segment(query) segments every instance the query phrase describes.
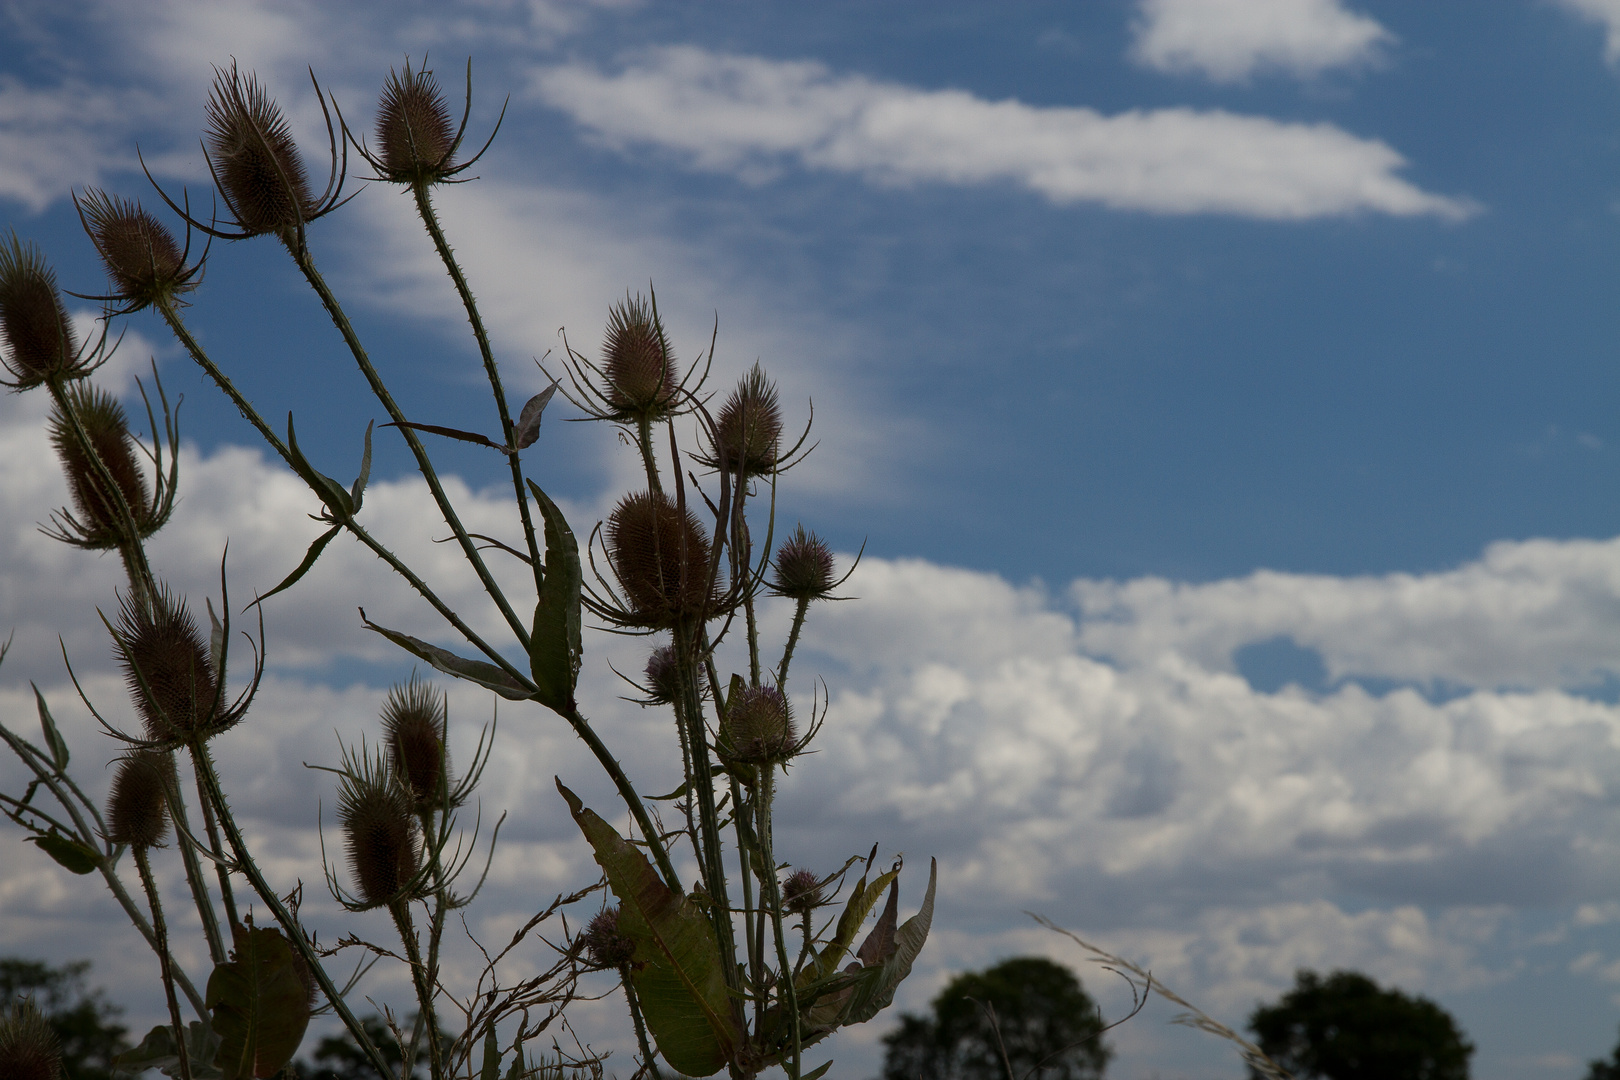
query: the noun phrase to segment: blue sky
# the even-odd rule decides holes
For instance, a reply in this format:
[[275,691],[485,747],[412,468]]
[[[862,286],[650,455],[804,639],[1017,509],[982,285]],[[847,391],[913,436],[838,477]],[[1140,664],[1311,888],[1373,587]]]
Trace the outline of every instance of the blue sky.
[[[1287,986],[1295,967],[1354,966],[1448,1005],[1475,1037],[1479,1078],[1569,1077],[1613,1046],[1620,995],[1620,707],[1620,420],[1620,308],[1620,5],[1607,0],[1519,0],[1421,5],[1350,0],[1102,0],[1081,4],[253,3],[10,3],[0,4],[0,224],[44,245],[67,289],[97,293],[102,279],[66,194],[90,184],[144,197],[134,146],[169,190],[207,188],[197,141],[212,65],[236,60],[266,81],[313,159],[325,144],[306,64],[364,126],[387,68],[422,52],[449,86],[474,57],[473,131],[509,111],[476,182],[442,192],[441,211],[485,306],[514,395],[544,385],[532,360],[568,340],[594,351],[611,301],[652,281],[682,357],[696,355],[718,318],[717,382],[760,359],[781,384],[793,423],[814,411],[821,447],[784,487],[785,512],[871,559],[807,643],[834,697],[826,751],[795,774],[793,842],[828,864],[871,843],[942,858],[943,923],[903,1007],[918,1008],[952,971],[1032,948],[1078,964],[1018,913],[1032,907],[1133,956],[1230,1023]],[[269,797],[271,782],[320,798],[298,761],[361,725],[400,665],[353,624],[355,602],[439,634],[360,553],[334,550],[322,571],[269,615],[277,727],[242,735],[279,769],[241,775],[292,873],[311,877],[312,823]],[[399,194],[374,187],[312,230],[312,245],[414,416],[469,428],[492,424],[454,299]],[[295,410],[301,438],[337,476],[352,472],[372,406],[286,258],[262,241],[216,246],[189,317],[268,415]],[[121,391],[149,354],[186,402],[187,501],[160,546],[173,579],[202,596],[230,538],[234,593],[274,584],[310,536],[308,497],[253,453],[252,433],[185,364],[156,322],[139,316],[108,378]],[[113,687],[93,611],[110,598],[116,568],[49,547],[31,528],[63,498],[31,398],[0,402],[1,622],[19,642],[0,677],[0,717],[31,726],[29,680],[63,691],[55,634]],[[506,733],[498,792],[521,821],[494,903],[503,913],[588,871],[541,780],[589,766],[561,733]],[[103,912],[21,851],[0,876],[0,945],[70,958]],[[635,475],[608,432],[563,423],[555,411],[529,464],[580,523],[598,518]],[[1225,1048],[1161,1022],[1144,1016],[1115,1034],[1117,1076],[1238,1076]],[[405,454],[379,440],[378,524],[433,561]],[[450,450],[475,517],[505,528],[489,454]],[[151,977],[136,956],[106,963],[108,980],[132,999]],[[852,1069],[873,1069],[881,1024],[839,1046]],[[640,728],[601,681],[602,722],[632,741]],[[470,733],[490,705],[457,690]],[[637,659],[608,641],[595,656]],[[656,753],[629,758],[660,777]]]

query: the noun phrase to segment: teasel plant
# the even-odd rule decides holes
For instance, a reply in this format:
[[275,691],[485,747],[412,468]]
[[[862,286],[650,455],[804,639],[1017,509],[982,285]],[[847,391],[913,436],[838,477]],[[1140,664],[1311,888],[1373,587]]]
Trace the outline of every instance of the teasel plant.
[[[225,695],[228,596],[206,637],[145,564],[144,539],[166,519],[177,478],[170,467],[161,490],[120,483],[128,441],[96,435],[80,417],[101,399],[68,386],[93,368],[73,344],[66,314],[37,314],[24,350],[12,340],[5,361],[18,386],[49,385],[65,414],[52,439],[80,449],[95,479],[53,523],[59,538],[85,546],[103,523],[92,508],[112,503],[111,530],[141,559],[112,634],[143,728],[122,735],[133,754],[186,754],[195,776],[204,834],[189,826],[178,783],[168,790],[167,818],[182,854],[214,865],[230,950],[201,870],[186,870],[216,965],[204,1000],[170,958],[174,984],[202,1021],[153,1031],[139,1061],[190,1066],[193,1076],[267,1076],[289,1059],[318,999],[337,1014],[381,1076],[394,1075],[344,999],[365,966],[339,988],[322,965],[343,948],[402,963],[410,972],[419,1017],[409,1034],[388,1015],[408,1068],[425,1043],[431,1078],[560,1075],[563,1067],[600,1076],[601,1060],[587,1049],[538,1063],[524,1048],[564,1015],[582,972],[607,971],[621,982],[636,1038],[637,1076],[755,1076],[777,1067],[795,1080],[826,1077],[833,1063],[810,1066],[805,1052],[842,1027],[868,1021],[888,1005],[926,942],[937,878],[932,868],[916,915],[899,921],[900,860],[880,867],[876,847],[823,874],[781,860],[774,836],[778,785],[829,721],[826,688],[812,682],[805,702],[787,694],[789,669],[810,609],[844,585],[828,545],[801,526],[776,544],[778,483],[810,450],[811,416],[792,443],[775,385],[758,363],[722,398],[708,389],[719,331],[682,366],[651,290],[610,307],[601,355],[593,360],[567,342],[549,385],[514,409],[476,299],[439,221],[434,200],[484,153],[461,154],[472,105],[470,64],[460,125],[426,63],[389,74],[371,138],[359,136],[311,73],[328,129],[329,182],[318,197],[283,113],[252,73],[217,68],[203,143],[214,187],[212,216],[197,216],[188,193],[158,195],[188,231],[223,240],[275,236],[313,290],[391,427],[409,451],[438,513],[495,616],[457,612],[443,590],[372,532],[363,509],[375,426],[367,425],[358,473],[348,485],[320,470],[299,447],[291,414],[283,437],[239,388],[186,322],[210,251],[197,258],[137,202],[91,189],[77,199],[86,229],[108,271],[107,322],[146,309],[162,319],[186,353],[315,495],[322,532],[287,576],[248,607],[261,613],[251,679],[234,700]],[[613,784],[631,823],[625,835],[557,779],[556,787],[603,875],[537,913],[460,993],[444,984],[438,958],[444,921],[479,892],[456,888],[476,849],[455,824],[490,753],[484,738],[461,779],[449,768],[443,695],[413,677],[388,698],[380,742],[342,748],[335,772],[343,857],[327,861],[327,886],[347,910],[388,910],[399,948],[350,935],[319,949],[298,920],[298,892],[273,887],[250,851],[214,767],[213,742],[244,719],[263,669],[263,604],[301,581],[339,532],[358,540],[433,608],[458,646],[449,648],[361,618],[361,624],[442,674],[474,684],[523,709],[544,707],[571,727]],[[312,225],[341,208],[350,147],[373,171],[369,180],[407,194],[464,310],[493,399],[494,436],[407,416],[316,262]],[[648,640],[644,681],[626,678],[634,703],[670,711],[683,782],[667,796],[644,795],[584,711],[578,696],[587,618],[601,631]],[[558,392],[588,421],[615,426],[647,479],[589,533],[583,551],[562,511],[524,466],[547,406]],[[67,752],[40,698],[47,750],[7,733],[7,742],[66,808],[69,822],[43,813],[29,793],[4,805],[49,853],[100,872],[159,954],[164,946],[115,873],[125,846],[67,774]],[[434,464],[426,439],[450,439],[490,449],[510,483],[515,530],[503,538],[469,532]],[[577,935],[565,932],[548,969],[504,976],[518,942],[604,885],[613,901]],[[227,994],[245,981],[274,988],[274,1045],[244,1048],[242,1030],[259,1030]],[[778,652],[763,639],[762,605],[790,603],[792,628]],[[237,909],[234,884],[243,880],[276,923],[258,928]],[[514,559],[534,592],[516,596],[492,573],[490,559]],[[438,1045],[436,1016],[456,1011],[466,1023],[446,1048]],[[44,261],[13,240],[11,261],[40,277]],[[689,855],[699,872],[689,888],[674,867]],[[721,673],[726,656],[743,656],[742,671]],[[504,640],[474,627],[504,625]],[[673,827],[653,807],[670,803]],[[149,633],[172,652],[147,649]],[[0,316],[11,301],[0,280]]]

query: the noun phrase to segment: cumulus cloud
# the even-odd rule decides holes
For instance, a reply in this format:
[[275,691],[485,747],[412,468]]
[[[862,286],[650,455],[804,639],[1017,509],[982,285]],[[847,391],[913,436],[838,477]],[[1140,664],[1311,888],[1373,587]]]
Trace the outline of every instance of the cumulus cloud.
[[1148,67],[1168,73],[1198,73],[1218,82],[1238,82],[1270,67],[1301,77],[1312,77],[1328,69],[1364,64],[1376,57],[1379,47],[1394,41],[1393,35],[1371,17],[1347,9],[1337,0],[1139,0],[1139,15],[1135,25],[1134,60]]
[[1620,62],[1620,3],[1615,0],[1559,0],[1560,4],[1572,12],[1601,25],[1606,33],[1605,56],[1609,63]]
[[73,80],[53,87],[30,86],[10,75],[0,75],[0,200],[10,199],[37,213],[73,188],[99,182],[104,174],[134,165],[135,156],[129,133],[152,104],[147,94],[127,94]]
[[1037,107],[1010,100],[990,101],[961,90],[925,90],[857,75],[837,75],[815,61],[784,62],[680,46],[642,51],[612,74],[579,62],[538,69],[533,80],[538,99],[563,111],[611,146],[646,144],[672,149],[697,167],[758,178],[789,164],[859,175],[877,184],[1015,184],[1057,203],[1096,202],[1109,207],[1169,214],[1218,213],[1277,220],[1298,220],[1360,212],[1464,218],[1473,210],[1469,201],[1426,192],[1398,175],[1406,160],[1386,143],[1349,134],[1330,124],[1299,124],[1225,112],[1182,109],[1133,110],[1109,116],[1084,107]]

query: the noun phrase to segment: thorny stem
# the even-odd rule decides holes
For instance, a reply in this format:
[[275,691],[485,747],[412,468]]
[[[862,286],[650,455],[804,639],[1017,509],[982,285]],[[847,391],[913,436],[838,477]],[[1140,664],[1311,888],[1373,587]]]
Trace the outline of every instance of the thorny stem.
[[[433,1080],[439,1080],[444,1075],[432,987],[421,959],[419,943],[413,925],[407,900],[395,899],[388,906],[405,949],[420,1009],[419,1017],[424,1025],[428,1035],[430,1074]],[[402,1063],[401,1074],[408,1077],[412,1070],[412,1062],[407,1060]]]
[[620,968],[621,984],[625,993],[644,1067],[654,1080],[661,1080],[655,1056],[649,1044],[637,994],[632,983],[629,964],[622,964]]
[[166,924],[163,915],[159,894],[152,876],[148,854],[144,845],[135,845],[133,852],[139,874],[152,913],[153,925],[158,945],[161,975],[165,990],[170,1017],[174,1030],[181,1080],[193,1080],[186,1040],[186,1028],[181,1017],[175,992],[175,984],[168,944]]
[[733,821],[738,843],[738,859],[743,898],[745,941],[750,978],[755,988],[755,1027],[758,1031],[763,1013],[763,995],[758,993],[763,969],[762,955],[751,914],[755,907],[749,862],[753,846],[747,837],[747,823],[741,796],[741,786],[734,776],[730,780],[733,811]]
[[[430,186],[424,181],[412,186],[418,212],[462,300],[489,379],[500,418],[504,445],[516,450],[513,423],[487,333],[474,297],[438,221],[431,199]],[[520,462],[516,452],[508,457],[517,502],[533,568],[537,591],[542,588],[542,565]]]
[[235,902],[228,870],[223,862],[223,850],[220,839],[215,814],[199,783],[198,793],[206,831],[211,851],[215,858],[215,866],[221,890],[222,905],[225,909],[228,922],[234,933],[241,925]]
[[338,989],[332,982],[301,926],[266,880],[253,858],[229,808],[205,743],[194,743],[193,761],[208,798],[215,806],[237,866],[278,921],[293,946],[301,955],[321,990],[380,1077],[392,1077],[392,1071]]
[[810,599],[801,597],[797,602],[794,618],[791,629],[778,670],[776,684],[779,691],[785,693],[785,686],[789,665],[791,661],[805,621]]
[[685,893],[665,847],[640,795],[606,745],[576,708],[571,708],[565,717],[578,735],[587,745],[612,780],[633,817],[667,884],[679,893]]
[[651,440],[651,421],[644,416],[638,419],[638,444],[647,474],[649,490],[654,495],[663,494]]
[[442,487],[432,462],[406,417],[381,379],[339,302],[316,267],[309,251],[289,248],[297,264],[319,297],[376,397],[400,431],[417,462],[418,467],[446,523],[452,530],[468,561],[525,651],[529,648],[529,629],[516,614],[492,575]]
[[[60,785],[65,783],[87,808],[92,806],[69,776],[45,768],[41,753],[24,739],[0,724],[0,736],[17,757],[26,763],[72,818],[79,838],[95,848],[102,830],[93,828]],[[98,852],[97,867],[109,888],[132,923],[155,952],[159,949],[156,933],[117,875],[110,853]],[[172,967],[174,977],[198,1017],[206,1021],[209,1016],[204,1000],[181,968]]]
[[[186,838],[191,835],[189,819],[182,793],[177,789],[170,792],[169,809],[181,833],[177,845],[180,850],[187,878],[209,946],[211,958],[214,964],[224,963],[228,957],[211,896],[208,892],[204,873],[194,847]],[[221,869],[221,877],[226,873]]]
[[761,766],[758,830],[764,874],[761,882],[765,901],[772,921],[780,971],[779,992],[784,998],[784,1007],[791,1019],[792,1051],[787,1071],[790,1080],[797,1080],[800,1075],[802,1046],[801,1020],[792,966],[789,962],[781,912],[782,906],[772,841],[772,809],[774,798],[775,765],[767,764]]

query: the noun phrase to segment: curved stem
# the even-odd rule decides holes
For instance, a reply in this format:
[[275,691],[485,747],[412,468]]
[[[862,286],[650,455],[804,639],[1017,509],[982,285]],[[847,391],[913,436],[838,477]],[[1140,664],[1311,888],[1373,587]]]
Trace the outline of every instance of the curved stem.
[[186,1040],[186,1029],[179,1011],[167,938],[167,931],[159,896],[151,871],[147,850],[144,845],[136,845],[133,852],[139,874],[152,914],[153,924],[158,943],[161,974],[174,1033],[181,1080],[192,1080],[191,1065]]
[[683,895],[684,890],[671,862],[659,832],[651,818],[640,795],[606,745],[577,709],[572,709],[564,716],[578,735],[587,745],[612,780],[635,821],[660,871],[670,888]]
[[785,686],[788,669],[801,633],[810,601],[808,598],[800,598],[797,603],[793,622],[777,674],[776,685],[778,690],[785,694]]
[[[412,188],[418,212],[462,301],[489,380],[501,423],[503,443],[516,450],[514,427],[490,343],[476,301],[438,222],[431,200],[430,186],[425,183],[416,183]],[[543,578],[541,559],[520,462],[516,452],[508,455],[515,495],[534,573],[537,594],[542,588]]]
[[237,866],[275,917],[293,946],[301,955],[321,990],[380,1078],[392,1077],[392,1071],[364,1028],[326,972],[301,926],[264,877],[253,858],[229,808],[205,743],[198,741],[190,747],[199,782],[215,808]]
[[406,426],[409,422],[381,379],[339,302],[316,267],[309,251],[290,249],[296,263],[321,300],[335,326],[339,331],[372,391],[401,432],[440,511],[461,547],[467,560],[526,652],[529,648],[529,629],[514,611],[488,569],[474,541],[466,530],[442,486],[432,463],[415,431]]

